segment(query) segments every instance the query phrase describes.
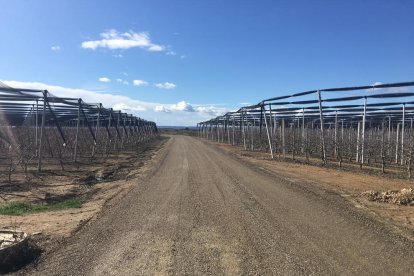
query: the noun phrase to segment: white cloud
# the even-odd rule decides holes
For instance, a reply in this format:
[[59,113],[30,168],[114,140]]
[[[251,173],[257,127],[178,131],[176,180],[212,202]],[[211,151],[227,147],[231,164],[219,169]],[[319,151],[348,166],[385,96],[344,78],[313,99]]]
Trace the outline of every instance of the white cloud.
[[100,82],[104,82],[107,83],[111,81],[109,78],[105,77],[102,77],[98,79]]
[[[370,88],[365,90],[369,92],[382,93],[389,93],[396,92],[394,93],[409,92],[410,90],[410,88],[408,87],[394,87],[390,88]],[[378,82],[380,81],[376,82],[375,82],[372,84],[373,86],[385,84],[382,82]]]
[[140,87],[145,86],[149,85],[147,84],[149,83],[143,80],[133,80],[133,85],[136,86]]
[[156,112],[162,112],[169,113],[172,111],[163,105],[159,105],[155,107],[154,110]]
[[212,105],[192,105],[184,100],[177,103],[169,104],[164,104],[153,102],[147,102],[121,95],[112,94],[104,92],[98,92],[85,89],[69,88],[55,85],[51,85],[39,82],[29,82],[13,81],[3,80],[5,84],[15,88],[23,88],[44,90],[45,89],[54,95],[59,97],[80,98],[89,103],[102,103],[105,108],[113,107],[116,110],[120,110],[134,114],[144,119],[154,121],[159,125],[166,126],[194,126],[198,122],[207,120],[215,116],[223,114],[229,110],[223,107],[219,107]]
[[51,50],[53,51],[57,51],[61,50],[61,47],[57,45],[55,46],[51,46]]
[[120,79],[122,78],[117,78],[116,80],[117,82],[125,85],[129,85],[129,82],[126,80]]
[[68,88],[60,86],[55,85],[51,85],[39,82],[31,82],[9,81],[5,80],[3,82],[12,87],[19,88],[24,88],[44,90],[45,89],[54,95],[60,97],[78,98],[82,98],[85,102],[94,103],[102,103],[106,107],[113,107],[118,104],[124,103],[128,103],[128,106],[136,107],[139,106],[143,107],[145,109],[150,109],[154,108],[158,104],[132,99],[126,96],[118,95],[107,93],[93,91],[85,89],[72,88]]
[[129,105],[125,103],[118,103],[114,105],[113,104],[113,109],[118,110],[122,110],[128,112],[141,112],[146,111],[146,108],[139,104],[133,105]]
[[169,50],[171,51],[168,51],[166,54],[168,55],[175,56],[178,54],[176,52]]
[[195,109],[197,112],[206,114],[212,116],[219,116],[224,114],[229,111],[227,108],[219,107],[211,105],[209,106],[197,106]]
[[151,45],[152,46],[148,47],[148,51],[157,52],[166,50],[165,49],[165,47],[160,45],[153,45],[155,44]]
[[195,112],[195,110],[193,106],[187,102],[185,101],[181,101],[175,104],[161,105],[156,106],[154,110],[157,112],[167,112],[180,111],[191,112]]
[[165,83],[157,83],[156,82],[155,87],[162,89],[170,90],[176,88],[176,85],[173,83],[167,82],[163,82]]
[[154,109],[154,111],[159,112],[169,113],[174,112],[191,112],[195,113],[204,114],[212,117],[222,115],[229,111],[227,108],[214,106],[215,105],[200,105],[194,106],[189,103],[185,101],[181,101],[175,104],[157,105]]
[[137,47],[149,51],[154,52],[165,51],[165,46],[160,45],[152,43],[149,34],[145,32],[137,32],[132,31],[121,33],[114,29],[101,33],[101,40],[91,40],[82,42],[81,47],[85,49],[90,49],[94,50],[98,48],[119,49],[127,49]]
[[193,112],[195,111],[193,107],[193,106],[188,103],[184,101],[181,101],[176,104],[172,104],[170,107],[171,110],[174,111],[182,111]]
[[122,58],[125,57],[121,54],[115,54],[114,57],[118,58]]

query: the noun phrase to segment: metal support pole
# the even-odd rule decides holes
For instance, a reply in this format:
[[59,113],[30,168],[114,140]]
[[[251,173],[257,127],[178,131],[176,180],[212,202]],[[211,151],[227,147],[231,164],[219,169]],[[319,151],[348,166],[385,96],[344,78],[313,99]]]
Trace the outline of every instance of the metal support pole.
[[[105,154],[108,154],[108,146],[110,143],[110,130],[112,118],[112,112],[110,112],[109,115],[107,129],[107,135],[105,149]],[[134,128],[136,133],[138,130],[137,131],[136,126],[137,122],[135,118],[134,123]]]
[[230,143],[230,133],[229,122],[229,118],[227,114],[226,118],[226,122],[227,136],[227,141],[229,145]]
[[77,119],[76,130],[74,146],[74,162],[77,162],[77,157],[78,139],[79,127],[80,123],[81,105],[82,100],[79,97],[78,102],[78,115]]
[[360,143],[360,130],[361,124],[362,123],[358,122],[357,133],[357,146],[356,144],[357,148],[356,157],[356,162],[359,163],[360,157],[360,149],[359,151]]
[[338,147],[337,135],[338,127],[338,113],[336,109],[335,114],[335,127],[334,132],[335,130],[334,137],[334,155],[336,159],[338,155],[338,149],[337,151]]
[[217,141],[219,144],[220,140],[220,136],[219,127],[219,122],[217,119],[216,123],[217,137]]
[[242,129],[243,133],[241,134],[243,134],[243,138],[244,150],[247,150],[246,145],[245,129],[244,116],[243,114],[245,113],[242,111]]
[[265,106],[262,106],[262,112],[265,114],[263,114],[265,122],[266,129],[268,140],[271,156],[272,159],[274,159],[272,146],[270,136],[267,120],[266,113],[265,111],[267,110],[263,107]]
[[305,151],[305,112],[303,107],[302,112],[302,150],[301,148],[302,155]]
[[405,124],[405,103],[403,104],[402,113],[402,123],[401,140],[401,165],[404,165],[404,156],[404,140]]
[[382,169],[382,173],[385,173],[385,153],[384,144],[385,138],[384,140],[385,128],[385,119],[383,119],[381,123],[381,156],[380,155],[381,159]]
[[253,117],[253,124],[251,126],[251,150],[254,150],[254,132],[255,124],[255,120]]
[[[129,139],[128,138],[128,135],[126,127],[126,114],[121,114],[121,115],[123,118],[121,120],[123,128],[123,134],[121,142],[121,149],[124,149],[125,140]],[[145,123],[144,126],[145,140],[147,139],[148,133],[147,125]]]
[[232,143],[234,146],[235,142],[235,120],[233,116],[232,118]]
[[285,139],[285,118],[282,118],[282,124],[281,128],[282,136],[282,150],[284,160],[286,158],[286,154]]
[[[114,152],[117,148],[118,139],[122,139],[121,136],[120,132],[119,134],[120,118],[120,113],[119,111],[117,118],[117,125],[116,123],[117,134],[116,138],[114,142]],[[112,108],[111,110],[111,115],[112,113]]]
[[319,105],[320,121],[321,136],[322,158],[323,164],[325,165],[327,164],[326,153],[325,141],[324,130],[323,110],[322,103],[321,94],[320,90],[317,90],[318,100]]
[[362,126],[361,149],[361,164],[364,164],[364,157],[365,139],[365,131],[366,117],[366,113],[367,99],[365,96],[364,100],[364,104],[363,117]]
[[398,164],[398,158],[399,142],[399,135],[400,127],[400,123],[398,123],[397,126],[396,144],[395,157],[395,164]]
[[[100,102],[98,109],[98,113],[96,125],[95,132],[95,136],[97,142],[98,140],[98,134],[100,122],[99,123],[100,119],[100,116],[102,105]],[[95,149],[97,145],[97,143],[94,143],[92,150],[92,157],[93,157],[95,153]]]
[[35,126],[36,124],[35,133],[35,141],[36,153],[36,157],[38,154],[38,142],[39,144],[38,137],[38,100],[36,100],[36,111]]
[[42,117],[40,134],[40,138],[38,152],[38,171],[41,171],[42,161],[43,146],[45,122],[46,118],[46,107],[47,95],[48,91],[46,90],[44,91],[43,92],[43,104]]
[[391,121],[391,116],[388,116],[389,121],[388,134],[388,144],[387,142],[388,146],[388,156],[391,156],[391,130],[392,126]]

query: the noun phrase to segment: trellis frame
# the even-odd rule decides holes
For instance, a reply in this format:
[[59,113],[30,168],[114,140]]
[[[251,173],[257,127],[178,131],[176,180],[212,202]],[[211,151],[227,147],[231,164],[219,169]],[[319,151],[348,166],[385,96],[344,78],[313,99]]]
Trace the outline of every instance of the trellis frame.
[[[4,156],[14,156],[18,161],[15,167],[24,162],[26,165],[37,159],[36,169],[41,172],[44,159],[58,159],[62,168],[66,164],[76,162],[81,158],[83,162],[91,162],[96,154],[103,156],[125,150],[131,149],[140,143],[158,136],[158,130],[155,123],[120,111],[115,111],[110,108],[104,108],[101,103],[86,103],[80,98],[57,97],[46,90],[14,88],[0,82],[0,154]],[[118,123],[114,123],[115,114],[118,114]],[[123,127],[124,133],[120,132],[119,127]]]
[[[229,132],[233,133],[233,144],[243,144],[245,151],[249,148],[245,144],[256,143],[251,148],[267,151],[273,160],[275,154],[286,158],[287,152],[291,152],[293,157],[299,152],[308,159],[310,153],[319,155],[322,163],[326,165],[330,159],[337,161],[346,157],[350,160],[355,160],[361,167],[372,161],[372,158],[379,159],[384,167],[384,154],[389,165],[393,161],[401,166],[410,165],[413,144],[414,94],[413,90],[414,82],[403,82],[352,87],[345,87],[313,90],[266,99],[257,104],[243,107],[238,110],[197,124],[199,136],[209,139],[215,139],[214,131],[224,127],[226,120],[235,122],[227,132],[227,141],[229,141]],[[256,135],[246,136],[246,127]],[[262,136],[262,128],[266,129],[266,140]],[[381,136],[387,131],[387,140]],[[285,144],[289,136],[291,145]],[[345,138],[346,133],[350,136],[347,142]],[[374,144],[379,144],[378,149],[373,148]],[[319,145],[319,149],[314,148],[315,143]]]

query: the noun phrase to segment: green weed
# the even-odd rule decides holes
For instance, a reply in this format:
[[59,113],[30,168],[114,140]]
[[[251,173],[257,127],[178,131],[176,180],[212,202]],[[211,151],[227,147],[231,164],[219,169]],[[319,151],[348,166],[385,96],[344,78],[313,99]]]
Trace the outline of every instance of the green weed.
[[9,215],[18,216],[26,214],[41,212],[51,211],[58,210],[73,208],[80,208],[82,204],[80,200],[75,198],[71,198],[73,199],[68,199],[61,202],[57,202],[49,205],[37,204],[33,204],[25,202],[13,202],[1,205],[0,206],[0,215]]

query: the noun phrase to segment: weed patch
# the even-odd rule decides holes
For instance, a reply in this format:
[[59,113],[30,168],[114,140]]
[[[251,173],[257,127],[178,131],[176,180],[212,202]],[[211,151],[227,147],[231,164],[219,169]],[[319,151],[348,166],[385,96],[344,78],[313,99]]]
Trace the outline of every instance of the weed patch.
[[73,208],[80,208],[82,204],[80,200],[75,198],[67,199],[61,202],[57,202],[49,205],[39,204],[33,204],[25,202],[13,202],[6,204],[0,205],[0,215],[9,215],[18,216],[31,213],[51,211],[58,210]]

